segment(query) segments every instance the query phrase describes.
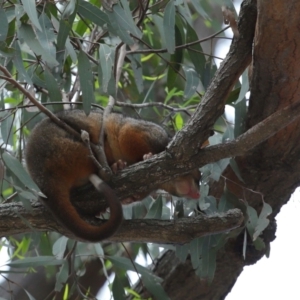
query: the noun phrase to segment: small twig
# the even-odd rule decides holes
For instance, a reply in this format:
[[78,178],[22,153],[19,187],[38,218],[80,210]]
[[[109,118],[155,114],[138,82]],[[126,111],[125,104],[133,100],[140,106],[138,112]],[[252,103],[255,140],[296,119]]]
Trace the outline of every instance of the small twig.
[[[4,79],[11,83],[26,96],[37,108],[51,119],[51,121],[66,131],[80,140],[81,140],[81,134],[68,125],[64,122],[62,121],[54,114],[43,105],[35,99],[35,97],[31,95],[31,93],[16,81],[5,67],[0,65],[0,71],[2,71],[5,76],[1,75],[0,74],[0,78]],[[90,143],[91,149],[96,153],[98,153],[98,147],[92,143]]]
[[[171,111],[174,113],[175,112],[183,112],[190,116],[189,109],[187,108],[175,108],[169,105],[159,102],[147,103],[143,103],[139,104],[127,103],[118,101],[114,104],[117,106],[124,107],[136,108],[140,108],[153,107],[153,106],[158,107],[162,107]],[[193,109],[196,107],[194,106],[190,108]]]
[[139,5],[141,13],[140,14],[139,20],[137,22],[136,26],[139,27],[143,21],[144,19],[149,6],[149,2],[151,1],[147,0],[146,3],[145,8],[143,5],[143,1],[139,1]]
[[[149,51],[152,53],[156,53],[162,60],[166,62],[167,65],[172,68],[174,72],[180,76],[185,82],[186,80],[186,78],[173,66],[171,62],[167,60],[161,55],[160,54],[159,52],[155,52]],[[151,46],[141,39],[136,36],[135,36],[131,34],[130,34],[131,36],[139,41],[150,49],[152,49]],[[130,50],[129,52],[126,53],[128,54],[132,54]],[[200,96],[198,92],[196,90],[196,93]],[[165,50],[164,52],[166,52]]]
[[80,137],[79,133],[77,132],[72,128],[63,122],[54,114],[44,106],[40,103],[32,96],[30,92],[21,85],[14,79],[13,80],[12,76],[6,68],[0,65],[0,71],[2,71],[5,75],[6,76],[0,75],[0,78],[4,79],[11,83],[12,84],[19,90],[42,112],[46,115],[56,124],[67,131],[68,132],[73,135]]
[[87,131],[83,130],[81,130],[81,138],[83,142],[87,147],[90,153],[90,156],[94,163],[100,171],[103,169],[103,168],[100,163],[96,158],[94,155],[93,151],[92,151],[90,142],[89,133]]
[[[115,104],[115,99],[111,96],[110,95],[108,103],[105,109],[104,110],[102,118],[102,124],[99,139],[97,158],[102,165],[103,165],[105,169],[108,174],[106,175],[112,175],[111,171],[108,165],[106,157],[104,150],[104,140],[105,126],[105,122],[108,116],[112,111]],[[116,56],[118,56],[115,67],[116,73],[115,71],[116,91],[118,87],[118,83],[121,75],[122,68],[126,54],[126,45],[122,43],[119,49],[118,53],[116,53]]]
[[223,58],[213,55],[206,53],[203,52],[189,47],[188,46],[188,50],[198,53],[205,55],[209,57],[221,60],[223,60]]
[[[228,26],[223,29],[219,31],[214,34],[202,39],[181,45],[175,47],[175,50],[185,49],[192,46],[196,44],[198,44],[211,39],[215,37],[217,35],[227,30],[231,26]],[[150,49],[145,49],[137,50],[127,51],[127,55],[130,54],[136,54],[138,53],[142,54],[153,53],[166,53],[168,50],[166,48],[158,49],[152,49],[150,46]]]
[[[83,105],[83,103],[81,102],[76,102],[62,101],[60,102],[51,102],[43,103],[43,106],[54,105],[60,105],[65,104],[70,105],[70,107],[74,106],[75,105]],[[34,104],[27,104],[23,105],[18,105],[14,107],[4,108],[5,109],[0,109],[0,112],[15,110],[23,108],[36,107],[36,105]],[[104,110],[103,107],[97,104],[91,104],[91,106],[96,108],[99,109]],[[3,120],[2,118],[1,122]]]

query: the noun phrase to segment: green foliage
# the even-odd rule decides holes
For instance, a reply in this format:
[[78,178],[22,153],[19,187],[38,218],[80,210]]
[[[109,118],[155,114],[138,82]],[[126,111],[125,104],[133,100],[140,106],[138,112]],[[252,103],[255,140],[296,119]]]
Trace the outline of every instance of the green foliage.
[[[165,123],[175,131],[183,128],[189,117],[200,102],[217,68],[211,53],[205,54],[193,22],[199,18],[205,26],[216,31],[221,29],[221,20],[211,20],[212,6],[221,1],[179,0],[162,1],[152,0],[142,9],[138,6],[146,1],[119,1],[111,7],[100,6],[105,2],[93,0],[49,1],[1,1],[0,8],[0,92],[1,148],[1,201],[21,201],[26,208],[30,209],[29,201],[43,195],[22,166],[26,138],[34,126],[43,116],[30,102],[23,89],[50,110],[56,111],[74,106],[74,102],[88,114],[94,105],[106,106],[110,95],[123,102],[115,105],[116,110],[126,103],[125,113]],[[1,249],[7,248],[10,258],[7,264],[10,268],[8,272],[34,273],[36,267],[43,266],[47,276],[57,278],[53,290],[66,299],[78,289],[82,295],[90,296],[89,286],[81,287],[77,280],[85,274],[89,262],[98,259],[102,265],[101,273],[108,281],[110,274],[116,273],[110,289],[115,299],[124,299],[130,294],[141,300],[139,293],[133,291],[133,285],[128,278],[127,270],[138,273],[144,286],[156,299],[169,299],[162,287],[162,280],[156,276],[146,267],[136,263],[137,256],[145,259],[157,257],[161,251],[157,245],[127,244],[128,252],[120,244],[89,244],[77,242],[56,233],[42,234],[34,231],[28,220],[21,219],[33,232],[16,238],[8,237]],[[240,207],[248,218],[246,226],[249,235],[256,248],[264,247],[260,235],[267,225],[271,208],[264,202],[259,216],[254,209],[230,193],[225,187],[222,197],[218,200],[209,194],[208,182],[212,180],[219,181],[226,168],[231,167],[242,182],[238,167],[233,159],[227,158],[202,167],[201,197],[198,202],[176,199],[175,210],[166,205],[168,198],[160,195],[156,201],[150,196],[134,205],[124,207],[124,219],[167,219],[192,216],[198,213],[197,208],[208,215],[224,212],[231,208]],[[176,254],[183,263],[189,254],[195,271],[201,279],[211,282],[215,273],[217,252],[231,235],[223,233],[195,239],[191,243],[175,247]],[[215,125],[216,134],[210,139],[211,145],[234,139],[243,132],[247,108],[245,96],[249,86],[246,72],[242,78],[242,86],[238,83],[227,99],[227,103],[235,107],[235,127],[221,116]],[[34,299],[30,292],[25,291],[29,299]],[[150,104],[141,110],[139,104]],[[3,68],[11,74],[11,78],[4,72]],[[125,257],[130,252],[131,259]],[[124,54],[124,61],[119,59]]]

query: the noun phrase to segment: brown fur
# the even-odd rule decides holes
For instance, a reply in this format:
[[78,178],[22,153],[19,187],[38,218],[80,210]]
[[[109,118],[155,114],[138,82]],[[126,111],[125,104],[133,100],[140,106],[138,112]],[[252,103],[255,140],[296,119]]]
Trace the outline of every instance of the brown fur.
[[[37,125],[32,132],[27,144],[26,153],[26,161],[29,172],[47,198],[42,200],[59,221],[76,236],[82,240],[94,242],[107,238],[116,232],[122,221],[122,208],[114,193],[107,185],[103,185],[103,194],[110,207],[110,219],[100,227],[91,225],[83,220],[71,201],[70,194],[86,185],[91,174],[97,174],[97,169],[91,159],[87,147],[79,140],[55,124],[50,119],[46,118]],[[105,136],[104,147],[107,160],[110,165],[121,159],[130,165],[143,160],[143,155],[149,153],[155,154],[164,150],[168,143],[169,139],[164,129],[156,124],[146,121],[129,118],[119,114],[112,113],[108,117],[105,124]],[[79,132],[83,129],[89,133],[90,139],[94,144],[98,144],[98,140],[102,124],[102,113],[93,110],[88,117],[84,112],[77,110],[70,110],[56,114],[60,119]],[[198,192],[200,175],[199,170],[195,170],[189,174],[179,177],[173,181],[164,184],[160,187],[174,195],[195,198],[199,196]]]

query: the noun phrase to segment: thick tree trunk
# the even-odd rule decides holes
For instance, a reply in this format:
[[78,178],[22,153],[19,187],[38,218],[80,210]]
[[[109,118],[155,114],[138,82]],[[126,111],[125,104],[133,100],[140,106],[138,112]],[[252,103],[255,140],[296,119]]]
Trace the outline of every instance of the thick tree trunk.
[[[164,287],[171,299],[224,299],[234,285],[244,266],[257,262],[268,250],[268,245],[275,238],[276,224],[274,218],[281,208],[288,200],[291,194],[299,184],[300,162],[299,164],[300,148],[299,138],[300,132],[300,122],[294,122],[271,138],[254,149],[248,155],[237,158],[240,170],[245,183],[243,188],[232,171],[227,170],[225,176],[239,184],[239,186],[231,184],[233,192],[246,199],[248,203],[259,211],[263,200],[272,206],[273,213],[270,217],[271,222],[263,236],[267,246],[264,251],[256,251],[249,240],[246,261],[242,257],[243,238],[239,237],[227,243],[224,249],[218,252],[217,269],[212,284],[208,285],[196,276],[190,262],[180,263],[173,252],[166,252],[155,264],[155,273],[164,279]],[[253,51],[253,63],[251,83],[251,94],[247,119],[247,128],[250,128],[276,111],[300,100],[300,71],[299,67],[300,59],[300,29],[299,22],[300,2],[296,0],[288,1],[275,0],[271,1],[257,0],[257,19]],[[218,195],[219,189],[223,189],[224,182],[220,182],[211,189],[213,194]],[[251,11],[256,1],[244,1],[244,5]]]

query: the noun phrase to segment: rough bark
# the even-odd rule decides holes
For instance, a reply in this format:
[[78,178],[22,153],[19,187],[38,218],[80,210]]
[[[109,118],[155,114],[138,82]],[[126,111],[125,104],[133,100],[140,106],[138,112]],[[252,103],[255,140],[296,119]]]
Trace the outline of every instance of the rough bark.
[[[237,228],[243,223],[244,219],[242,212],[238,209],[233,209],[226,212],[209,216],[204,215],[200,215],[194,218],[181,218],[174,220],[138,219],[124,220],[122,226],[118,232],[107,240],[113,242],[152,242],[166,244],[182,244],[187,243],[196,238],[215,233],[225,232]],[[57,231],[71,238],[75,238],[72,234],[57,222],[46,208],[39,203],[32,203],[32,207],[31,211],[27,211],[21,204],[16,203],[1,205],[0,216],[0,237],[5,237],[8,233],[12,235],[29,232],[33,230],[40,231]],[[87,221],[99,226],[105,221],[91,216]]]
[[[286,106],[296,102],[299,98],[300,89],[299,84],[300,36],[299,20],[296,12],[300,12],[300,3],[296,0],[287,2],[278,0],[268,1],[257,0],[258,13],[253,52],[253,68],[247,125],[248,129],[275,112]],[[298,121],[283,129],[267,141],[257,147],[246,155],[237,159],[245,185],[245,189],[229,169],[225,175],[228,179],[233,180],[239,184],[238,188],[233,188],[235,193],[246,197],[249,204],[259,210],[262,203],[262,198],[273,207],[273,212],[270,225],[264,233],[264,238],[268,245],[274,238],[276,226],[274,218],[281,208],[288,200],[291,194],[299,184],[298,174],[300,170],[299,155],[299,141],[300,129]],[[194,274],[190,262],[182,264],[174,258],[174,253],[169,252],[159,259],[155,266],[155,273],[165,278],[164,287],[171,299],[224,299],[232,287],[245,266],[254,263],[264,255],[267,250],[259,252],[248,242],[247,257],[246,261],[242,260],[242,241],[240,237],[226,244],[225,249],[219,252],[215,277],[211,285],[207,285],[199,280]],[[221,183],[214,186],[213,193],[218,194]],[[255,5],[255,1],[245,1],[244,5],[248,3]]]

